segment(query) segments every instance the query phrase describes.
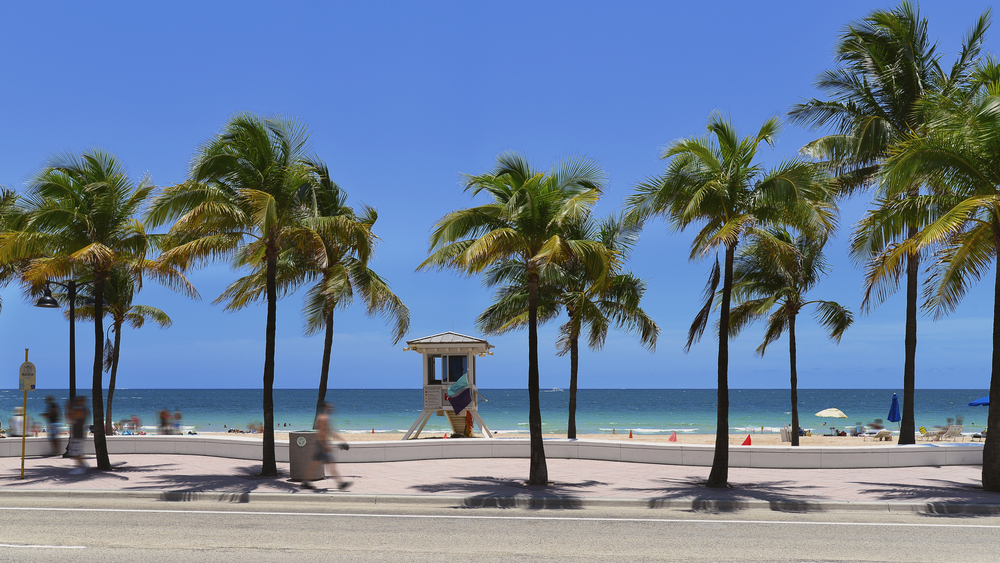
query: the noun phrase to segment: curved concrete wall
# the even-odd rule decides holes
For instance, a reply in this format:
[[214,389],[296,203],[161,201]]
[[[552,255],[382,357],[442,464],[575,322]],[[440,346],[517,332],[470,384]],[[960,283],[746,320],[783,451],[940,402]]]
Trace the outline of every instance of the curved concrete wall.
[[[983,443],[929,443],[906,446],[890,445],[869,445],[854,447],[730,446],[730,467],[787,468],[882,468],[915,466],[978,465],[982,463]],[[529,439],[513,439],[467,439],[353,442],[349,451],[337,451],[337,461],[356,463],[459,458],[529,458]],[[546,458],[584,459],[674,465],[711,466],[715,446],[593,440],[546,439],[545,445]],[[184,454],[255,460],[262,459],[261,438],[242,437],[177,435],[173,436],[108,436],[109,454]],[[21,438],[0,438],[0,458],[21,456]],[[25,455],[34,456],[49,453],[46,438],[27,438]],[[276,441],[276,461],[289,461],[289,441]],[[86,452],[93,455],[93,440],[88,440]]]

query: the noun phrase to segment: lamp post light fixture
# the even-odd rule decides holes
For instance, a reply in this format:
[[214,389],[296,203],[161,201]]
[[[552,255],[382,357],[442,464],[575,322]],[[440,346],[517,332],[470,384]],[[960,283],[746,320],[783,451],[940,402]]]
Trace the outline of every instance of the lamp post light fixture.
[[70,400],[76,397],[76,373],[75,350],[75,303],[78,289],[93,282],[78,282],[74,280],[69,280],[65,283],[53,281],[46,281],[43,296],[36,301],[35,306],[45,308],[60,308],[60,303],[52,296],[50,285],[57,285],[67,290],[69,303],[69,319],[70,323],[69,342],[69,390]]

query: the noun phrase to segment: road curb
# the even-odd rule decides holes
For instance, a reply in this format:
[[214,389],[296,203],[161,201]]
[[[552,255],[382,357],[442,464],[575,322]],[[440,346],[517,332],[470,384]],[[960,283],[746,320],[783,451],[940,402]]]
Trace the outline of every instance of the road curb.
[[14,491],[0,491],[0,499],[58,498],[87,499],[124,499],[153,500],[165,502],[202,502],[232,504],[287,502],[360,506],[421,505],[425,506],[475,508],[572,509],[621,508],[646,508],[652,510],[681,510],[697,512],[732,512],[744,510],[765,510],[794,513],[863,512],[903,513],[933,515],[1000,515],[1000,504],[944,502],[858,502],[819,500],[807,501],[782,501],[692,498],[661,499],[655,498],[609,498],[555,497],[520,495],[509,497],[497,497],[445,495],[378,495],[331,492],[327,493],[298,492],[292,493],[152,490],[148,491],[56,490],[36,490]]

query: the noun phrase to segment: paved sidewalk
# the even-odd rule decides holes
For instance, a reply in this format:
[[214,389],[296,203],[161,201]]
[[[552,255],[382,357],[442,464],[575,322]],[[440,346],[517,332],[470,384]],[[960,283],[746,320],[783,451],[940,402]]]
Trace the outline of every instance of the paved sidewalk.
[[288,479],[288,463],[278,463],[279,477],[259,477],[261,462],[190,455],[137,454],[112,456],[113,472],[92,471],[82,476],[68,474],[73,462],[59,457],[34,457],[25,459],[24,479],[20,480],[20,458],[0,458],[0,503],[5,495],[56,495],[85,496],[111,493],[164,499],[181,498],[245,502],[295,498],[365,503],[415,502],[470,506],[580,507],[610,505],[719,510],[762,508],[791,511],[856,510],[911,511],[937,513],[1000,514],[1000,495],[981,490],[981,466],[922,467],[883,469],[729,469],[730,489],[704,488],[710,468],[584,460],[548,459],[549,487],[527,487],[528,459],[450,459],[396,462],[339,464],[339,469],[354,484],[348,493],[336,492],[333,480],[321,481],[319,491],[306,491]]

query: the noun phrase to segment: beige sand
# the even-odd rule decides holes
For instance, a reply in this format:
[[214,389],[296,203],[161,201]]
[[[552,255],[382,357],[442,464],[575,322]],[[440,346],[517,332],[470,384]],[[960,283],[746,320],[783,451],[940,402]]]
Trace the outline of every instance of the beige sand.
[[[884,444],[890,443],[867,440],[861,437],[806,436],[800,438],[800,446],[838,446],[843,447]],[[639,435],[633,434],[633,438],[629,438],[627,432],[623,434],[578,434],[579,439],[609,440],[668,443],[670,435]],[[371,441],[397,441],[402,439],[403,433],[349,433],[341,435],[349,442]],[[687,435],[677,434],[677,443],[686,444],[702,444],[713,445],[715,441],[715,434],[691,434]],[[782,445],[779,434],[751,434],[751,445]],[[236,434],[201,432],[201,435],[233,436],[257,438],[262,438],[263,434]],[[748,434],[731,434],[729,440],[730,445],[742,445]],[[432,433],[424,432],[419,439],[440,439],[444,433],[438,432]],[[527,433],[509,434],[497,433],[497,437],[508,437],[528,438]],[[288,440],[288,433],[278,431],[275,435],[275,440]],[[544,438],[565,438],[565,435],[545,434]],[[898,437],[894,437],[893,444]]]

